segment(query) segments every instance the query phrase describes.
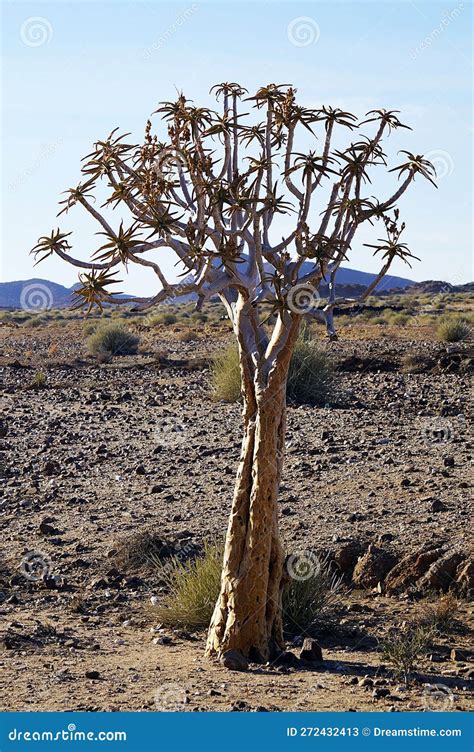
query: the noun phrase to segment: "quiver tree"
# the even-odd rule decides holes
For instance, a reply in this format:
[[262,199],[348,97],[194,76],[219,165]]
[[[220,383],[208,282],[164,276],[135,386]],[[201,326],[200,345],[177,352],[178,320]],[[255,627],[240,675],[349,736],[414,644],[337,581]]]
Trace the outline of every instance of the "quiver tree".
[[[309,109],[297,104],[293,87],[270,84],[251,96],[236,83],[224,83],[211,90],[222,105],[221,112],[195,106],[181,94],[175,102],[162,103],[157,111],[166,140],[160,141],[148,120],[143,143],[134,146],[114,130],[106,140],[97,142],[82,166],[83,182],[68,191],[61,214],[78,204],[95,219],[105,240],[87,262],[72,257],[68,234],[56,231],[40,239],[32,252],[42,259],[54,254],[84,270],[76,294],[77,306],[90,310],[95,305],[136,302],[136,310],[146,310],[174,296],[194,293],[198,309],[213,296],[219,296],[232,323],[240,355],[244,435],[225,547],[220,594],[209,630],[207,645],[208,656],[235,649],[255,660],[266,660],[283,646],[281,600],[285,558],[278,527],[277,501],[285,438],[287,374],[303,313],[324,320],[329,337],[335,337],[333,307],[360,302],[375,289],[396,258],[409,262],[412,255],[400,238],[404,228],[395,205],[419,173],[433,183],[434,169],[424,157],[406,152],[406,162],[390,170],[381,143],[394,130],[407,127],[399,121],[396,111],[372,110],[360,124],[353,114],[328,107]],[[370,245],[381,257],[380,272],[358,301],[337,297],[335,284],[338,268],[350,253],[360,226],[381,225],[385,237]],[[117,283],[116,272],[132,263],[146,266],[157,278],[158,293],[150,299],[115,297],[109,286]],[[398,171],[399,183],[387,197],[367,195],[376,171]],[[171,283],[160,266],[160,248],[174,251],[183,279]],[[318,298],[318,287],[327,279],[330,295],[323,305]],[[350,143],[343,151],[332,146],[345,132]],[[93,202],[94,195],[108,191],[100,211]],[[120,222],[114,224],[114,210],[120,211]],[[371,135],[359,134],[364,125]]]

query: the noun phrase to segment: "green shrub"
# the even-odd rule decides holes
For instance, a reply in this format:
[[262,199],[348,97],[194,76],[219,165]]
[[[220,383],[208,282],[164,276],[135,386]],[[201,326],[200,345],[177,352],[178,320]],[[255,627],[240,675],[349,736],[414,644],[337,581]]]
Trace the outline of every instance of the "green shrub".
[[204,557],[182,563],[177,557],[163,565],[158,563],[158,573],[161,580],[168,586],[168,592],[154,611],[159,621],[165,625],[195,630],[208,627],[219,594],[223,555],[222,546],[206,544],[204,551]]
[[33,378],[29,384],[29,388],[35,391],[45,389],[47,385],[47,378],[46,374],[42,371],[36,371]]
[[458,316],[457,316],[444,319],[438,327],[436,332],[438,340],[445,342],[458,342],[463,341],[469,338],[471,332],[471,328],[465,318]]
[[191,314],[191,318],[195,321],[202,323],[204,323],[208,321],[208,315],[204,313],[200,312],[195,312]]
[[98,354],[109,353],[113,355],[129,355],[137,353],[139,338],[123,327],[117,324],[101,325],[88,339],[88,348],[91,353]]
[[[289,369],[287,389],[287,396],[290,401],[300,404],[309,404],[313,405],[324,404],[330,399],[333,383],[333,366],[329,357],[310,337],[311,333],[305,327],[296,344]],[[240,398],[241,390],[241,380],[237,345],[233,345],[222,352],[217,354],[213,360],[212,373],[213,394],[215,398],[229,402],[235,402]]]
[[327,559],[318,560],[315,556],[313,560],[317,565],[313,568],[313,573],[310,577],[298,579],[291,578],[283,593],[284,626],[286,631],[291,634],[299,634],[310,631],[321,617],[328,615],[338,600],[342,581],[342,577],[333,571]]
[[178,319],[174,313],[169,312],[164,312],[157,314],[151,315],[147,317],[147,321],[148,325],[153,326],[164,324],[165,326],[171,325],[176,323]]
[[391,319],[390,323],[396,326],[404,326],[409,322],[411,317],[409,315],[401,313],[399,313],[394,315]]
[[97,324],[95,324],[90,321],[86,321],[83,326],[82,328],[85,335],[88,336],[92,335],[96,331],[97,327]]
[[405,372],[414,373],[420,373],[429,369],[433,364],[429,357],[421,353],[413,352],[404,354],[402,361],[402,367]]
[[23,319],[23,326],[29,328],[38,328],[42,326],[45,322],[44,317],[40,314],[34,314],[27,318]]
[[[208,628],[220,589],[223,554],[223,546],[207,544],[204,548],[204,556],[191,561],[182,562],[175,558],[164,563],[157,561],[159,580],[167,585],[168,591],[155,609],[154,614],[160,622],[167,626],[195,630]],[[283,614],[285,631],[289,634],[300,634],[311,629],[321,616],[327,616],[337,600],[341,579],[330,570],[328,563],[324,560],[314,570],[314,574],[306,579],[290,579],[283,593]]]
[[287,388],[287,396],[289,400],[298,404],[304,404],[319,405],[324,404],[330,399],[333,385],[333,365],[325,351],[319,348],[316,342],[298,338],[290,365]]
[[213,358],[212,365],[212,389],[214,398],[228,402],[235,402],[241,397],[241,380],[238,349],[236,345],[231,345]]
[[419,662],[427,653],[433,638],[433,634],[432,630],[424,626],[417,626],[411,625],[404,629],[394,630],[390,633],[382,644],[383,652],[383,660],[391,665],[396,677],[404,680],[407,684],[411,674]]

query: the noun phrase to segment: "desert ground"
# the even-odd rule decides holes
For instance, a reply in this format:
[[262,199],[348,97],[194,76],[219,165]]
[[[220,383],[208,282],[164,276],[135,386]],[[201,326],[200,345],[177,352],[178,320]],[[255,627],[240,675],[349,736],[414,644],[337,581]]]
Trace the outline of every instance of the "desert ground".
[[[322,329],[314,326],[314,335],[334,364],[334,386],[324,405],[289,405],[285,471],[280,495],[281,531],[288,554],[317,555],[332,566],[342,580],[333,604],[310,631],[322,649],[323,660],[315,663],[276,662],[236,672],[204,658],[205,631],[163,625],[153,611],[166,592],[156,564],[142,550],[151,539],[164,559],[181,550],[198,557],[206,541],[223,541],[240,450],[240,404],[220,401],[212,394],[210,358],[232,340],[229,324],[214,305],[203,315],[150,316],[106,312],[106,320],[117,320],[141,337],[138,354],[109,358],[89,354],[86,341],[99,319],[52,311],[45,315],[4,312],[0,320],[1,417],[0,424],[0,710],[65,710],[112,711],[467,710],[473,707],[474,648],[473,644],[472,479],[474,448],[471,431],[473,342],[445,343],[436,337],[436,318],[445,305],[434,307],[428,296],[426,300],[407,300],[405,320],[391,316],[343,316],[338,341],[325,341]],[[383,647],[390,633],[423,619],[434,622],[433,639],[405,683],[384,656]],[[450,299],[451,313],[472,309],[473,294]],[[288,636],[288,649],[297,656],[307,632]]]

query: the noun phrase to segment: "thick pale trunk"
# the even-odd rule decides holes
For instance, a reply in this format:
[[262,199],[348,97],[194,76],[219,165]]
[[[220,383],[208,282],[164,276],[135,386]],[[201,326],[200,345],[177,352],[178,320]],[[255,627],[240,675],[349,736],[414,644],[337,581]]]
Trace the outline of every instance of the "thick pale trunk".
[[282,467],[286,421],[286,384],[290,357],[300,322],[295,322],[290,328],[285,347],[278,354],[263,384],[249,378],[246,359],[241,350],[241,362],[244,403],[244,422],[245,430],[231,514],[226,539],[220,593],[209,628],[206,651],[208,656],[220,655],[227,650],[236,649],[253,661],[264,662],[284,647],[281,604],[284,561],[284,550],[279,536],[277,499]]
[[279,534],[277,504],[278,488],[281,471],[285,415],[285,406],[280,393],[257,408],[257,413],[247,423],[226,541],[220,596],[215,609],[208,636],[207,654],[218,654],[230,649],[237,649],[255,661],[266,661],[272,653],[283,647],[281,611],[281,588],[284,560],[284,553]]

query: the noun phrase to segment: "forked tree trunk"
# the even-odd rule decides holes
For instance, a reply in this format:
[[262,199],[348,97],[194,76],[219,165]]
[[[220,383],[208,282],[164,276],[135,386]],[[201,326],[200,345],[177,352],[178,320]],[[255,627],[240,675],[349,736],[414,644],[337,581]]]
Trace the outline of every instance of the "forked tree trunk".
[[279,533],[277,499],[282,467],[286,420],[286,386],[289,362],[297,334],[298,322],[293,322],[284,347],[276,359],[264,388],[260,390],[249,378],[246,369],[246,354],[241,350],[241,364],[244,400],[244,436],[231,513],[226,539],[220,595],[213,614],[207,640],[206,655],[217,656],[230,649],[236,649],[254,661],[263,662],[283,648],[282,600],[282,583],[285,556]]

